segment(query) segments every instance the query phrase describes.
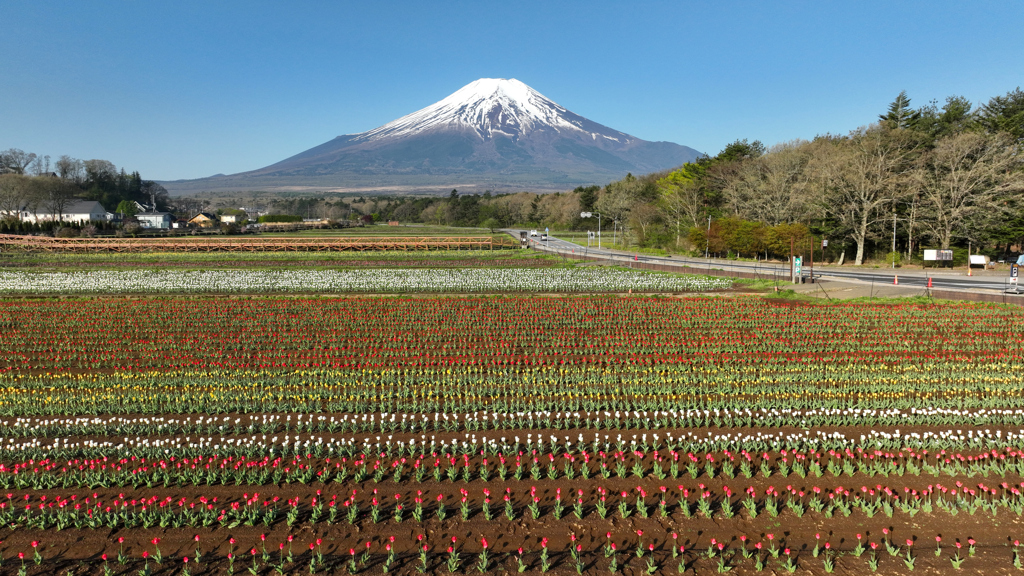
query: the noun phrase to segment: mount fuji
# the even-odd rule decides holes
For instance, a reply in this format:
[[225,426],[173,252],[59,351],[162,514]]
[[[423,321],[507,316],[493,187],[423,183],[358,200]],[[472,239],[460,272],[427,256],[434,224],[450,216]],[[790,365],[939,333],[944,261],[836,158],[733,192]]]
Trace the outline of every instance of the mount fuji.
[[343,135],[267,167],[239,174],[163,183],[172,192],[225,189],[299,189],[308,188],[346,190],[415,191],[446,190],[452,187],[499,190],[526,189],[562,190],[583,184],[603,184],[632,172],[638,174],[676,167],[702,155],[692,148],[668,142],[649,142],[594,122],[564,108],[518,80],[485,78],[472,82],[437,103],[364,133]]

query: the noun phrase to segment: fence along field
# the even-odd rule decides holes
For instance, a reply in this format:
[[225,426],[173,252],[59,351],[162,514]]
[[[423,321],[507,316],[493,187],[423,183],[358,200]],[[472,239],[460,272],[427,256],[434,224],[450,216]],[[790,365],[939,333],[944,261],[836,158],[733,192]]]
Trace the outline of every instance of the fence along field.
[[1024,408],[1016,370],[1024,356],[1024,335],[1012,310],[972,306],[863,305],[791,306],[755,299],[589,297],[552,299],[492,298],[17,301],[0,302],[4,332],[0,345],[0,486],[0,557],[9,572],[98,574],[351,573],[545,572],[700,573],[729,569],[736,573],[896,573],[964,570],[1006,573],[1017,565],[1024,510]]
[[309,252],[356,251],[486,250],[511,248],[519,245],[506,236],[385,236],[375,237],[363,236],[217,237],[101,238],[51,238],[0,234],[0,250],[71,253],[199,252]]

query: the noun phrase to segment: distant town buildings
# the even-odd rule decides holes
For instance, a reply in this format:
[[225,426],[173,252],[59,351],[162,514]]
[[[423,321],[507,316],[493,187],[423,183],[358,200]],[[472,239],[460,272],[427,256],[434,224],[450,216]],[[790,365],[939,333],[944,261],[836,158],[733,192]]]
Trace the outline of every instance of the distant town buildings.
[[[199,212],[190,218],[177,219],[173,213],[157,210],[154,205],[136,201],[132,203],[135,213],[126,212],[108,211],[99,201],[72,199],[63,206],[56,206],[27,205],[15,210],[0,211],[0,219],[16,219],[22,222],[36,224],[57,221],[75,225],[83,225],[89,223],[107,223],[118,225],[136,223],[145,229],[160,230],[198,228],[208,229],[217,228],[224,224],[239,225],[248,221],[250,214],[242,209],[226,209],[224,215],[206,211]],[[263,212],[253,210],[257,215]]]

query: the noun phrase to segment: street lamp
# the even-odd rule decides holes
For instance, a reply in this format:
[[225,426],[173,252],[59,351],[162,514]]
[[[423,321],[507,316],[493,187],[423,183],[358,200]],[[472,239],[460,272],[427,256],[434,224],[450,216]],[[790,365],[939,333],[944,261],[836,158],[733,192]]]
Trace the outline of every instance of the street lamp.
[[601,214],[599,213],[585,212],[581,212],[580,215],[581,218],[591,218],[595,213],[599,220],[598,238],[599,250],[601,247]]

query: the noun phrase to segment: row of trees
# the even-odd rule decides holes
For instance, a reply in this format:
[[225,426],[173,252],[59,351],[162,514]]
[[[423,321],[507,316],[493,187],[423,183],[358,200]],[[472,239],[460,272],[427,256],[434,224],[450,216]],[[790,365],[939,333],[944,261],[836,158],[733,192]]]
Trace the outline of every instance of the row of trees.
[[[823,136],[810,141],[779,144],[764,154],[753,154],[713,172],[706,163],[683,167],[654,182],[663,195],[647,208],[630,208],[624,217],[638,229],[646,211],[653,212],[650,220],[658,220],[657,204],[678,230],[683,226],[700,227],[704,218],[728,216],[775,226],[786,223],[805,223],[819,235],[848,240],[855,250],[855,264],[862,264],[868,244],[895,231],[909,256],[923,241],[947,250],[956,241],[1001,242],[1004,246],[1024,242],[1024,217],[1018,195],[1024,190],[1024,161],[1019,140],[1004,132],[958,131],[936,138],[927,138],[909,129],[888,127],[883,123],[841,137]],[[634,234],[640,244],[645,242],[644,233]]]
[[14,215],[22,211],[58,219],[64,214],[67,207],[77,200],[96,200],[109,210],[134,213],[135,202],[160,210],[170,209],[170,199],[166,190],[156,182],[143,180],[138,172],[127,173],[124,169],[119,170],[108,160],[78,160],[64,155],[51,165],[50,156],[40,156],[13,148],[0,153],[0,214]]
[[915,111],[905,93],[901,93],[874,125],[843,136],[822,135],[813,140],[783,143],[764,153],[755,145],[740,159],[727,162],[718,170],[710,169],[714,161],[688,165],[659,180],[658,185],[667,195],[668,205],[683,203],[692,227],[701,223],[692,217],[701,211],[712,216],[726,215],[776,225],[782,223],[805,223],[821,235],[848,240],[855,250],[855,264],[862,264],[868,243],[891,237],[893,228],[908,256],[923,242],[945,250],[957,242],[1000,244],[1004,250],[1024,242],[1024,205],[1020,202],[1024,184],[1024,92],[1018,89],[1003,97],[994,98],[976,111],[962,97],[950,97],[940,109],[934,102]]

